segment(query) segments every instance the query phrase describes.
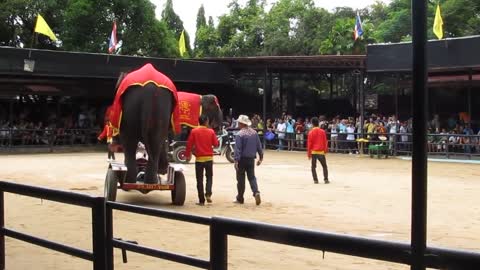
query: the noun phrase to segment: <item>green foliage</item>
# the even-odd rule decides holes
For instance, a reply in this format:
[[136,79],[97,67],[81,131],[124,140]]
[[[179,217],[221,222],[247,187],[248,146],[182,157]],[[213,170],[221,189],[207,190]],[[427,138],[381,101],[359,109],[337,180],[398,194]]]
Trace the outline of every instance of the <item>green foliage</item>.
[[[177,41],[177,51],[176,55],[179,56],[178,45],[178,41],[182,33],[185,29],[182,21],[178,15],[174,12],[172,0],[167,0],[165,7],[162,12],[161,17],[162,17],[162,21],[166,24],[167,28],[173,31],[175,37]],[[185,40],[187,52],[186,56],[187,58],[193,55],[193,52],[190,43],[190,37],[187,31],[185,31]],[[145,0],[148,1],[150,0]]]

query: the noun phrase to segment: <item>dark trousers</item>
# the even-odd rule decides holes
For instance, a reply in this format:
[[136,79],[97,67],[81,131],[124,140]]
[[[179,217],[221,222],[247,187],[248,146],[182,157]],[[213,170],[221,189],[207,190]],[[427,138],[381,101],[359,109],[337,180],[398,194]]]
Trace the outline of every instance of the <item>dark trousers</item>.
[[[209,161],[205,162],[196,162],[195,164],[195,168],[197,184],[197,190],[200,204],[205,202],[205,196],[210,196],[212,195],[212,191],[213,169],[213,161]],[[203,177],[203,173],[205,170],[206,182],[206,191],[204,194]]]
[[238,169],[236,173],[237,181],[237,189],[238,193],[237,197],[237,201],[242,203],[244,202],[245,182],[245,174],[246,174],[252,191],[254,195],[259,192],[257,182],[255,175],[255,158],[241,158],[238,164]]
[[311,168],[312,174],[314,181],[318,181],[317,173],[316,172],[317,160],[319,161],[322,166],[323,170],[324,179],[325,181],[328,180],[328,170],[325,155],[316,154],[312,154],[311,163]]
[[110,159],[115,160],[115,155],[113,151],[111,151],[110,146],[111,143],[110,142],[108,149],[108,159],[112,158]]

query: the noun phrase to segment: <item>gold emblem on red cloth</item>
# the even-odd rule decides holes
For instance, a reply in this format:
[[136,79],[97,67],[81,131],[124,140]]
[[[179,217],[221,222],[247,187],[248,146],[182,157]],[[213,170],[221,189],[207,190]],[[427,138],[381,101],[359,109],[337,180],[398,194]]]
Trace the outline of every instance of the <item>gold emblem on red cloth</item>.
[[179,104],[179,116],[180,120],[190,120],[191,116],[191,104],[187,101],[180,101]]

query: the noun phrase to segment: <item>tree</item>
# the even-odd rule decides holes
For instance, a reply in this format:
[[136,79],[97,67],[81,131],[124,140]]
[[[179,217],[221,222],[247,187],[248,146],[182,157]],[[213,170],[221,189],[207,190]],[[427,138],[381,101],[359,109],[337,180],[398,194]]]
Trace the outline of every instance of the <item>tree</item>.
[[[182,31],[186,30],[184,28],[183,22],[180,18],[175,12],[173,8],[173,5],[172,0],[167,0],[165,7],[161,14],[162,20],[166,25],[168,29],[172,30],[176,39],[178,41],[182,32]],[[190,45],[190,39],[189,35],[187,31],[185,31],[185,39],[187,52],[188,56],[194,55],[193,54],[192,49]],[[179,52],[176,54],[179,55]],[[177,47],[178,49],[178,44]]]
[[218,31],[220,46],[219,54],[222,56],[250,56],[261,55],[263,45],[264,33],[264,23],[265,11],[264,13],[265,0],[248,0],[244,8],[240,6],[237,0],[233,0],[229,5],[230,10],[229,14],[220,17]]
[[5,0],[0,3],[0,21],[2,22],[0,26],[0,44],[3,45],[19,47],[30,47],[33,40],[36,43],[35,48],[53,49],[57,49],[57,44],[46,37],[42,35],[35,35],[35,40],[33,37],[33,31],[38,13],[42,15],[54,33],[58,34],[62,24],[63,18],[62,10],[64,10],[67,4],[68,0],[46,0],[42,1],[32,0]]
[[64,22],[60,34],[64,50],[75,51],[98,52],[107,52],[108,42],[106,33],[110,33],[113,20],[108,19],[109,15],[105,6],[109,5],[110,1],[98,0],[99,1],[81,0],[71,0],[64,13]]

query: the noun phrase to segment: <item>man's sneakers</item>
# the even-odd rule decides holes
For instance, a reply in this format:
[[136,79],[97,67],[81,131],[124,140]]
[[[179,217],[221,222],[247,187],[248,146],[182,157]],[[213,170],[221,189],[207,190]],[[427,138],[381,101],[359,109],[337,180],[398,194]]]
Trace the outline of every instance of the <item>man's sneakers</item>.
[[257,206],[261,204],[261,197],[259,192],[258,192],[253,196],[255,197],[255,201]]
[[314,180],[314,184],[318,184],[319,183],[318,180]]
[[232,201],[234,202],[232,203],[237,204],[243,204],[243,202],[241,202],[236,199]]
[[329,184],[331,182],[327,179],[324,179],[325,184]]
[[211,198],[211,196],[206,196],[206,199],[207,203],[212,203],[213,202]]
[[199,206],[203,206],[206,204],[203,202],[197,202],[196,205]]

